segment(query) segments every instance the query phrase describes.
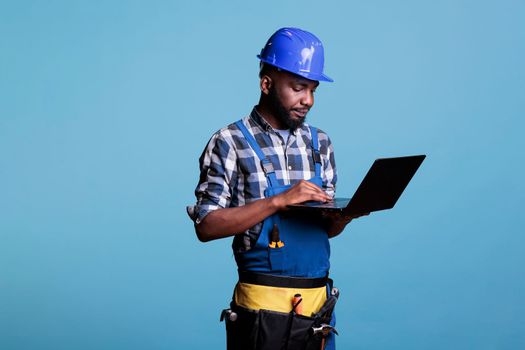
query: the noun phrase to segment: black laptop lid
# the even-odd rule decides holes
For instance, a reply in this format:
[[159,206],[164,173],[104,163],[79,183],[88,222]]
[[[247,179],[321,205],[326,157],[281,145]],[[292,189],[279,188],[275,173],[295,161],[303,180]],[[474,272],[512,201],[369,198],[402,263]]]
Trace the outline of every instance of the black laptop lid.
[[426,156],[423,155],[401,157],[376,159],[347,206],[343,211],[346,214],[361,214],[380,210],[391,209],[395,204],[399,198]]
[[393,207],[425,158],[425,155],[410,156],[390,158],[376,159],[366,175],[352,198],[337,198],[332,202],[327,203],[309,202],[290,206],[290,208],[297,209],[339,211],[349,215],[363,214],[381,210],[390,209]]

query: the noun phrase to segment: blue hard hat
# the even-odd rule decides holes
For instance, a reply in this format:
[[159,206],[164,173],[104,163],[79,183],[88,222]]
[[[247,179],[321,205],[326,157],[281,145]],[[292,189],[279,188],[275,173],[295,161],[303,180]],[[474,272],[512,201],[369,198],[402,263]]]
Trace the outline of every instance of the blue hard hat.
[[323,74],[324,60],[324,50],[321,42],[316,36],[309,32],[296,28],[281,28],[274,33],[267,42],[265,46],[257,57],[263,62],[311,80],[332,82],[334,80]]

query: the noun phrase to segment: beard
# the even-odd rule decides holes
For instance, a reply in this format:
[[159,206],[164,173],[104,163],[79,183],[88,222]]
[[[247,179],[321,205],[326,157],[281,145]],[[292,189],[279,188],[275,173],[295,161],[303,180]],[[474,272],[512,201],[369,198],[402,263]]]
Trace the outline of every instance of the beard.
[[306,118],[296,119],[292,118],[289,111],[285,108],[275,90],[275,88],[271,87],[269,93],[269,99],[271,103],[271,107],[274,114],[288,129],[294,130],[302,126]]

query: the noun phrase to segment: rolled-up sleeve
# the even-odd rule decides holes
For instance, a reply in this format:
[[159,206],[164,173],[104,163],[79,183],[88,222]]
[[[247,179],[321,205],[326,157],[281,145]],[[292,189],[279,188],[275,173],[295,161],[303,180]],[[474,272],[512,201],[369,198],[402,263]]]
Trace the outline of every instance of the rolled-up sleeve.
[[207,214],[217,209],[229,207],[231,201],[232,185],[237,175],[237,157],[228,129],[223,129],[214,134],[211,138],[203,152],[199,160],[200,170],[200,175],[199,182],[195,191],[197,201],[195,205],[187,207],[187,211],[191,219],[197,224],[201,222]]

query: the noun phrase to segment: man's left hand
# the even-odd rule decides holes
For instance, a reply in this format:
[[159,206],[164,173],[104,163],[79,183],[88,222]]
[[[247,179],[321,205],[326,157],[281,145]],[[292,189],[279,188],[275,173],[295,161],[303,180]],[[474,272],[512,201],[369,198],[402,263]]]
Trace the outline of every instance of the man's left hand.
[[326,220],[328,227],[328,231],[329,237],[333,237],[339,234],[344,228],[347,225],[354,219],[364,216],[368,216],[370,213],[346,215],[342,213],[338,212],[327,211],[323,211],[321,215]]

